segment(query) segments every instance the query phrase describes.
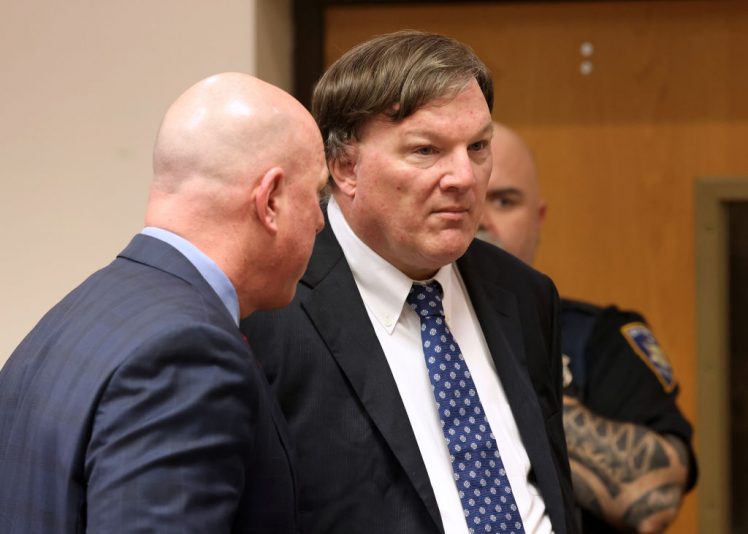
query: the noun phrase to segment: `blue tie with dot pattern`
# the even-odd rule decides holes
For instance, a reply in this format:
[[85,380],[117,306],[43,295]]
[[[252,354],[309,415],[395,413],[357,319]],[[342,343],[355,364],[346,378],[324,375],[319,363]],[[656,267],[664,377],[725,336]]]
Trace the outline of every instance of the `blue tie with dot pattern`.
[[453,469],[453,473],[470,533],[495,532],[520,533],[524,532],[522,523],[493,433],[483,410],[475,385],[463,356],[445,321],[442,300],[442,288],[436,280],[427,285],[413,284],[406,301],[418,315],[421,322],[421,339],[429,375]]

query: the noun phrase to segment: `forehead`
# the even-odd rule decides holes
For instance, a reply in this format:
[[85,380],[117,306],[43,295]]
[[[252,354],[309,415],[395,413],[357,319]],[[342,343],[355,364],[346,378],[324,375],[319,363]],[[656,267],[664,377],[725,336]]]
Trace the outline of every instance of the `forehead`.
[[529,149],[515,138],[496,133],[492,141],[492,154],[493,158],[492,169],[489,184],[489,189],[514,188],[524,192],[533,193],[538,190],[538,185],[534,162]]
[[320,190],[326,187],[328,183],[330,174],[326,162],[323,162],[322,168],[321,168],[318,187]]
[[[327,162],[324,151],[322,148],[316,151],[317,157],[313,160],[313,164],[312,168],[315,168],[319,169],[319,179],[320,187],[324,187],[327,183],[329,175],[329,172]],[[314,167],[315,164],[318,167]]]
[[294,150],[292,160],[294,165],[306,176],[308,181],[314,181],[313,185],[318,188],[322,185],[326,184],[328,176],[328,168],[321,134],[315,122],[312,120],[310,125],[306,128],[302,128],[298,133],[299,137],[292,146]]
[[361,140],[371,134],[382,134],[402,139],[417,137],[463,140],[472,140],[477,136],[490,136],[492,132],[490,112],[484,96],[475,80],[471,80],[465,87],[454,96],[437,98],[425,104],[414,113],[398,122],[394,122],[382,115],[378,115],[366,123],[362,129],[360,136]]

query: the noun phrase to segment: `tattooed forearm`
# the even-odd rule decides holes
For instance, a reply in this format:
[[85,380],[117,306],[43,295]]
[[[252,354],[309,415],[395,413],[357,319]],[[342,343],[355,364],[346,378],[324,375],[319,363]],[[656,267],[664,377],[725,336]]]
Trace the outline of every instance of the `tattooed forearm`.
[[[596,494],[594,490],[585,477],[580,474],[580,469],[572,469],[572,479],[574,494],[576,500],[580,506],[591,512],[596,516],[603,517],[604,515]],[[574,464],[572,461],[572,467]]]
[[571,405],[567,404],[564,408],[564,421],[567,443],[571,458],[583,463],[598,476],[601,481],[607,485],[610,495],[617,496],[621,483],[629,482],[652,470],[668,466],[669,462],[661,444],[662,439],[656,434],[636,425],[611,421],[597,416],[579,404]]
[[[647,530],[657,532],[665,529],[668,523],[662,524],[666,519],[674,516],[680,501],[682,488],[676,484],[666,484],[666,485],[656,488],[644,494],[630,506],[624,515],[624,523],[630,525],[641,525],[648,522],[653,523]],[[650,521],[654,518],[658,519],[654,521]]]
[[[572,471],[575,495],[580,505],[613,524],[639,530],[644,526],[651,526],[649,519],[655,516],[663,521],[672,521],[681,497],[687,474],[685,446],[676,438],[664,437],[639,425],[609,420],[596,415],[573,399],[564,398],[564,424]],[[671,509],[671,514],[663,513]]]

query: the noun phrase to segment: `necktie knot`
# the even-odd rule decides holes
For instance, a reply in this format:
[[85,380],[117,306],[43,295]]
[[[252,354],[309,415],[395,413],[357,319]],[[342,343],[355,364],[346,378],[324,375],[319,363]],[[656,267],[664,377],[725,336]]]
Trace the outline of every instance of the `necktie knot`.
[[442,301],[443,292],[441,286],[438,281],[435,280],[427,284],[422,284],[414,283],[411,288],[406,300],[413,310],[421,317],[437,316],[442,317],[444,316]]

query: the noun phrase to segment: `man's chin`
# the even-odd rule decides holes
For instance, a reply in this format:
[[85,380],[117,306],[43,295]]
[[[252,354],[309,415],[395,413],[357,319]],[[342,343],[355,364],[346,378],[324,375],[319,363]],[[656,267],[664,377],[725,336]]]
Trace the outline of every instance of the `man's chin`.
[[457,260],[459,258],[466,252],[472,240],[472,235],[456,235],[452,236],[446,236],[439,244],[438,250],[434,251],[433,257],[439,258],[439,262],[442,266]]

